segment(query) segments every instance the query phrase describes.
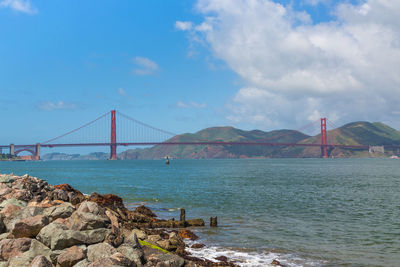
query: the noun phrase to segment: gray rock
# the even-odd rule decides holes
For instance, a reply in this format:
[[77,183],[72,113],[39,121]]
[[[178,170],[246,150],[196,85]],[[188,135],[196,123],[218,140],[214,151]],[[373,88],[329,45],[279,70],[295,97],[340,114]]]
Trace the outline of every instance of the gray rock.
[[75,211],[71,216],[69,220],[70,224],[70,229],[73,230],[91,230],[99,228],[107,228],[110,223],[110,219],[106,216],[101,216],[85,212],[83,212]]
[[117,252],[117,250],[113,247],[110,245],[106,243],[98,243],[100,244],[96,244],[88,246],[87,253],[87,257],[90,262],[93,262],[102,258],[105,258],[110,256]]
[[44,210],[43,215],[47,216],[49,217],[51,221],[53,221],[58,218],[67,218],[71,216],[75,209],[73,205],[67,202],[65,202],[59,205],[47,208]]
[[5,200],[1,202],[0,207],[0,209],[3,209],[6,205],[11,204],[16,205],[21,207],[25,207],[27,206],[27,202],[15,199],[16,198],[11,198],[6,200]]
[[0,183],[11,183],[15,181],[15,179],[13,175],[9,175],[3,174],[4,175],[0,175]]
[[[131,233],[129,235],[125,236],[124,241],[125,244],[128,244],[134,248],[140,247],[140,245],[137,237],[135,231],[131,231]],[[160,239],[161,239],[161,237],[157,235]]]
[[57,266],[60,267],[69,267],[74,265],[87,257],[85,251],[77,246],[73,246],[63,251],[63,253],[58,256],[57,261]]
[[67,202],[69,199],[68,193],[65,191],[60,189],[56,189],[51,193],[52,199],[57,200],[61,200]]
[[89,267],[112,267],[121,266],[132,267],[136,267],[135,263],[134,263],[122,254],[117,252],[117,253],[114,254],[108,257],[97,260],[89,265]]
[[82,212],[91,213],[95,215],[105,215],[105,209],[97,204],[97,203],[89,201],[86,201],[82,202],[77,210],[78,212]]
[[127,257],[132,261],[135,262],[136,265],[140,267],[144,262],[144,253],[142,249],[140,248],[134,248],[129,245],[123,244],[117,248],[117,251],[121,253]]
[[4,224],[5,224],[8,231],[12,231],[16,222],[20,221],[21,219],[26,218],[32,217],[41,214],[43,211],[43,209],[39,207],[30,207],[28,206],[16,211],[9,216],[4,218]]
[[101,228],[93,230],[78,231],[74,230],[69,230],[65,225],[54,222],[41,229],[38,235],[37,239],[47,246],[54,250],[62,249],[76,245],[84,244],[89,245],[101,242],[111,233],[110,229]]
[[39,255],[34,258],[30,264],[29,267],[53,267],[53,264],[45,257],[41,255]]
[[162,239],[160,236],[161,235],[149,235],[147,239],[148,241],[154,244]]
[[149,262],[146,264],[151,264],[148,266],[167,267],[179,267],[184,266],[185,262],[186,261],[182,258],[174,254],[158,254],[156,255],[151,255],[153,256],[148,258]]
[[88,267],[90,264],[90,262],[86,259],[83,260],[74,265],[74,267]]
[[36,216],[23,219],[16,222],[13,229],[12,230],[13,235],[18,238],[24,237],[28,237],[33,238],[39,233],[41,229],[49,223],[49,221],[48,217],[40,215],[36,215]]
[[18,257],[14,257],[8,260],[8,266],[11,267],[25,267],[29,266],[30,262],[26,257],[20,256],[22,257],[16,256]]
[[142,240],[148,239],[147,238],[147,234],[142,230],[138,229],[133,229],[132,231],[136,234],[137,238],[138,238]]

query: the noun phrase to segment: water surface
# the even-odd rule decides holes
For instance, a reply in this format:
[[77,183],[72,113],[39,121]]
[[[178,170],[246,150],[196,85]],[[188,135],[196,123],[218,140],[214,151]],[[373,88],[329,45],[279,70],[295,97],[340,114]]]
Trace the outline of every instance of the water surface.
[[387,159],[247,159],[231,160],[173,160],[168,167],[163,161],[58,161],[36,162],[0,162],[0,173],[29,174],[47,180],[50,184],[68,183],[85,193],[113,193],[121,196],[127,204],[134,206],[144,202],[164,218],[179,218],[177,208],[184,207],[188,218],[203,218],[207,223],[210,216],[218,216],[219,228],[196,229],[202,240],[209,247],[209,251],[195,252],[201,255],[227,255],[243,261],[242,265],[265,265],[275,258],[289,265],[321,266],[326,265],[353,265],[400,266],[400,161]]

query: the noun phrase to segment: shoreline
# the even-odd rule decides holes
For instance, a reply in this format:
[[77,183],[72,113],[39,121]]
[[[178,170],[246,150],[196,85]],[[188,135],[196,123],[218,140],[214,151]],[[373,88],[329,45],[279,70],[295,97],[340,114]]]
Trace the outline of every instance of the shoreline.
[[[128,210],[119,196],[108,194],[101,195],[94,192],[88,196],[66,184],[51,186],[46,181],[27,175],[20,176],[0,174],[0,266],[18,266],[27,266],[37,261],[47,262],[50,266],[106,266],[111,263],[123,266],[239,266],[240,263],[233,262],[225,256],[221,255],[211,260],[191,255],[190,253],[205,246],[197,241],[198,237],[190,230],[191,226],[200,226],[205,224],[201,219],[180,221],[159,219],[151,210],[144,206],[140,206],[133,210]],[[71,258],[80,255],[79,261],[75,260],[71,265]],[[273,260],[270,264],[277,265],[279,261]]]

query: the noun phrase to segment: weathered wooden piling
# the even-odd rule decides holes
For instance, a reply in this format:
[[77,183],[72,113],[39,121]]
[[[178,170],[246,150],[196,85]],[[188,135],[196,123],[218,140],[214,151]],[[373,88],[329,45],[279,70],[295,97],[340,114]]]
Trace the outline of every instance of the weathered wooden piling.
[[217,220],[217,216],[215,217],[210,217],[210,227],[217,227],[218,225]]
[[180,221],[184,222],[185,220],[186,222],[185,215],[185,209],[181,208],[180,211]]

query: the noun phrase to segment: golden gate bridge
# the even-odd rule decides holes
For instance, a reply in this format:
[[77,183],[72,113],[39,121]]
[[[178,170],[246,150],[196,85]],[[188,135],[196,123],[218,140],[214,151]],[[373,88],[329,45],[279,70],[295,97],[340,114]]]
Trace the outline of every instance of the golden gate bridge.
[[[356,145],[328,144],[327,131],[327,118],[320,118],[320,143],[298,143],[268,142],[268,139],[276,139],[286,134],[285,133],[279,136],[274,136],[270,138],[252,141],[219,141],[211,140],[185,141],[179,141],[173,138],[176,134],[158,128],[137,120],[129,116],[115,110],[111,110],[92,121],[81,126],[73,130],[48,140],[34,144],[21,144],[0,145],[0,153],[2,149],[9,149],[10,156],[16,156],[25,151],[31,153],[34,160],[39,160],[40,156],[41,148],[81,147],[86,147],[105,146],[110,147],[110,160],[117,160],[117,147],[122,146],[148,146],[161,145],[165,146],[190,145],[247,146],[295,147],[320,147],[322,158],[328,158],[328,150],[335,148],[365,150],[369,149],[370,145]],[[394,149],[399,149],[400,145],[385,145],[385,148]],[[81,140],[91,140],[85,142]]]

